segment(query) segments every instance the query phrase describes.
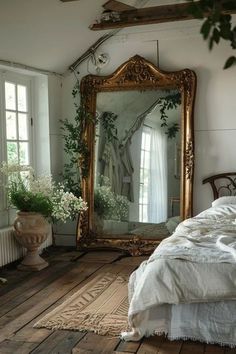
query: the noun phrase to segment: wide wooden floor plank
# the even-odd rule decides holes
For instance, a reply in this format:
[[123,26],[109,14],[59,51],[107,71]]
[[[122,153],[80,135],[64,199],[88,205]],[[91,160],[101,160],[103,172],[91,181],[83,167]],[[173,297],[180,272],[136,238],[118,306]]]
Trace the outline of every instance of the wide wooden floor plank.
[[68,331],[64,330],[66,331],[56,331],[54,332],[44,341],[34,350],[30,353],[35,354],[70,354],[75,345],[87,334],[79,332]]
[[[179,354],[181,353],[182,341],[173,341],[165,340],[161,343],[160,348],[158,351],[158,354]],[[188,354],[193,354],[190,352],[188,352]],[[200,353],[201,352],[197,353],[200,354]]]
[[148,259],[148,257],[146,256],[139,256],[135,257],[126,257],[122,258],[114,263],[118,264],[127,265],[132,265],[136,267],[137,267],[144,261]]
[[206,347],[204,353],[205,354],[224,354],[225,350],[224,348],[218,345],[213,345],[209,344],[211,345],[206,345]]
[[205,345],[203,343],[188,341],[184,341],[181,349],[180,354],[204,354],[205,349]]
[[0,296],[1,296],[7,293],[13,289],[14,289],[20,284],[25,281],[26,281],[31,277],[31,273],[25,272],[21,272],[16,270],[16,264],[13,269],[11,264],[11,267],[9,267],[1,269],[1,274],[0,276],[7,279],[7,282],[3,284],[4,283],[0,283]]
[[8,312],[18,305],[22,303],[28,299],[39,291],[43,289],[49,284],[62,275],[68,272],[72,265],[71,263],[62,262],[46,268],[39,273],[37,277],[34,276],[18,286],[18,287],[5,294],[1,298],[0,317]]
[[[14,289],[24,282],[26,282],[33,277],[34,277],[35,273],[36,272],[18,271],[16,268],[20,261],[16,261],[6,266],[1,269],[1,276],[7,279],[7,283],[4,284],[0,283],[0,296]],[[52,259],[54,263],[55,261],[55,257],[58,255],[63,255],[66,249],[59,247],[60,248],[50,247],[49,248],[43,251],[42,256],[45,260],[47,260],[50,264]],[[70,253],[68,251],[68,249],[66,253]]]
[[25,342],[21,342],[17,341],[17,342],[9,340],[6,340],[1,343],[0,344],[0,353],[3,354],[29,354],[34,347],[35,347],[35,343]]
[[224,354],[236,354],[236,348],[226,348]]
[[141,344],[139,350],[138,348],[137,354],[155,354],[159,353],[159,349],[160,349],[162,344],[165,340],[165,337],[163,336],[152,336],[148,338],[144,338]]
[[120,340],[118,337],[100,336],[96,334],[92,333],[88,333],[85,337],[83,337],[81,341],[76,345],[72,351],[72,354],[86,354],[84,353],[91,354],[112,354]]
[[139,348],[141,343],[139,342],[129,342],[121,341],[118,346],[117,345],[116,351],[126,353],[136,353],[138,349]]
[[123,257],[123,253],[116,251],[111,252],[103,251],[94,251],[86,254],[79,258],[79,261],[82,262],[92,262],[107,263],[111,263],[115,261],[121,257],[122,255]]

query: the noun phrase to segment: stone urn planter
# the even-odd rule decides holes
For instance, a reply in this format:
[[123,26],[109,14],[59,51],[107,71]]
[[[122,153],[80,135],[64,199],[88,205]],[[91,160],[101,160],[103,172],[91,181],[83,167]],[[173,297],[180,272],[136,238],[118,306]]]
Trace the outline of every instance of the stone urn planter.
[[19,270],[38,271],[48,266],[48,263],[42,258],[39,256],[38,249],[43,242],[47,239],[49,231],[49,224],[43,215],[33,212],[18,212],[15,220],[13,225],[15,230],[15,236],[17,240],[21,245],[27,249],[27,253],[25,257],[21,263],[18,267]]

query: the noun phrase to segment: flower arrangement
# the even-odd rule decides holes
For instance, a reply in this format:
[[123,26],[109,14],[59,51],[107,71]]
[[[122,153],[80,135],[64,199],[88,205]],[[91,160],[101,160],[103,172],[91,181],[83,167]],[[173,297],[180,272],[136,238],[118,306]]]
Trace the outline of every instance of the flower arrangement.
[[55,221],[59,220],[64,222],[69,218],[73,219],[81,212],[87,209],[87,205],[80,196],[78,199],[74,194],[66,191],[62,183],[57,184],[53,181],[51,176],[42,176],[36,179],[34,171],[31,166],[23,166],[16,164],[9,165],[5,162],[3,162],[0,171],[5,176],[7,181],[6,186],[8,193],[8,197],[10,205],[21,211],[28,212],[34,212],[41,213],[42,215]]
[[100,183],[96,187],[94,193],[94,208],[96,213],[101,217],[106,220],[110,220],[125,221],[128,219],[129,207],[129,203],[128,199],[124,196],[115,194],[111,189],[110,182],[107,177],[100,175]]

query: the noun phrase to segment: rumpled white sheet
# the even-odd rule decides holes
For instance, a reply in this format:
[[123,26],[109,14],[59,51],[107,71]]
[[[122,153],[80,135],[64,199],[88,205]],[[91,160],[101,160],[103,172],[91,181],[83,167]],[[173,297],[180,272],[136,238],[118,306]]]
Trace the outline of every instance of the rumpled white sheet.
[[[164,240],[147,261],[145,262],[131,275],[129,285],[130,304],[128,318],[133,331],[121,334],[124,340],[139,340],[143,335],[148,336],[157,332],[167,333],[171,339],[180,338],[192,338],[214,343],[228,344],[232,346],[236,345],[236,334],[234,329],[236,321],[235,309],[236,299],[236,205],[226,205],[208,209],[194,218],[186,220],[179,225],[172,236]],[[223,304],[220,309],[225,308],[220,315],[221,323],[213,316],[209,316],[207,309],[219,307],[219,304]],[[191,319],[187,326],[181,325],[181,317]],[[227,321],[228,329],[223,331],[225,318],[224,311],[229,315]],[[207,322],[209,330],[205,331]],[[163,317],[163,311],[167,314]],[[201,310],[206,307],[205,311]]]
[[235,220],[236,216],[236,205],[232,205],[228,205],[210,208],[193,218],[184,220],[183,222],[178,225],[173,235],[163,240],[158,248],[154,252],[152,256],[150,257],[149,262],[155,259],[166,258],[176,258],[190,260],[188,261],[214,263],[219,262],[236,263],[236,224]]

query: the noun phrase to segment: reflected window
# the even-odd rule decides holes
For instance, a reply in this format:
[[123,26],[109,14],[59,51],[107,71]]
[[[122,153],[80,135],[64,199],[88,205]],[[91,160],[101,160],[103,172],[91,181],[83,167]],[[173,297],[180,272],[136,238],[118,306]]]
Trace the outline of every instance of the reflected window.
[[139,221],[142,222],[148,222],[148,195],[150,180],[150,165],[151,143],[151,130],[153,129],[147,126],[143,127],[142,135],[141,150],[140,173],[139,197]]
[[164,222],[167,218],[167,178],[168,174],[167,169],[167,135],[160,129],[156,129],[155,127],[144,125],[142,132],[142,134],[140,168],[139,201],[139,222],[156,223]]
[[23,165],[30,165],[30,147],[29,124],[29,109],[28,107],[29,87],[12,81],[11,82],[5,81],[4,89],[5,103],[5,114],[6,136],[7,158],[7,163],[17,163]]

